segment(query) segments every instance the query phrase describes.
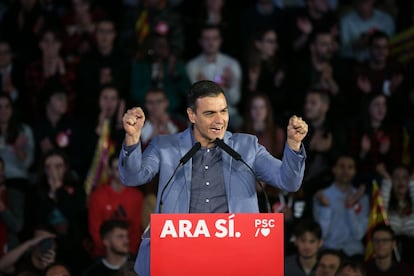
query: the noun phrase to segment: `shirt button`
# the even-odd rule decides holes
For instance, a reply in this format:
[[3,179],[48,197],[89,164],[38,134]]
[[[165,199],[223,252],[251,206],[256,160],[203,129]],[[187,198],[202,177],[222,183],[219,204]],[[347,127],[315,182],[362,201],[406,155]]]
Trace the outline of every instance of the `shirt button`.
[[209,203],[209,199],[206,199],[205,202],[208,203]]
[[208,168],[208,166],[205,166],[206,171]]
[[207,149],[207,152],[210,152],[210,149]]
[[209,186],[210,184],[210,182],[206,182],[206,185]]

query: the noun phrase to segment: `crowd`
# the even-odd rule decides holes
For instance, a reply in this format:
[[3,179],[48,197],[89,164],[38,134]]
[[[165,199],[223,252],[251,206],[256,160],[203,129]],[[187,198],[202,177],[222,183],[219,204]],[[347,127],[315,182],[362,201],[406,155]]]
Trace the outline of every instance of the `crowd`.
[[[260,210],[265,210],[264,190],[269,196],[272,211],[285,213],[285,233],[286,275],[351,275],[349,271],[366,275],[389,275],[383,271],[391,271],[399,275],[410,275],[414,262],[409,253],[414,249],[414,83],[411,73],[414,68],[413,49],[402,58],[394,53],[393,37],[414,26],[414,1],[376,0],[129,0],[121,1],[99,0],[20,0],[0,2],[0,274],[9,275],[110,275],[135,275],[131,268],[144,230],[155,207],[156,180],[140,188],[123,186],[119,178],[118,156],[123,140],[122,116],[129,107],[142,106],[147,118],[140,137],[145,148],[154,135],[176,133],[188,127],[185,96],[191,84],[204,79],[212,80],[223,88],[229,109],[229,131],[253,133],[270,153],[281,159],[290,115],[300,115],[310,126],[304,144],[307,153],[305,174],[300,191],[293,193],[285,193],[265,185],[257,186]],[[375,258],[364,262],[372,186],[372,182],[378,182],[390,223],[371,232]]]

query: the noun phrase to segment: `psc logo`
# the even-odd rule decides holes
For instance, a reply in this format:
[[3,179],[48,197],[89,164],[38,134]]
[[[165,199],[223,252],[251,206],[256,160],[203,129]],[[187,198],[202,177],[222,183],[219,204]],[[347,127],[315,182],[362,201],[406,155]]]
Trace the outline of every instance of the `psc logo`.
[[266,237],[270,234],[271,230],[271,229],[275,227],[275,220],[273,219],[255,219],[255,229],[256,227],[255,237],[258,237],[259,235],[259,234],[265,237]]

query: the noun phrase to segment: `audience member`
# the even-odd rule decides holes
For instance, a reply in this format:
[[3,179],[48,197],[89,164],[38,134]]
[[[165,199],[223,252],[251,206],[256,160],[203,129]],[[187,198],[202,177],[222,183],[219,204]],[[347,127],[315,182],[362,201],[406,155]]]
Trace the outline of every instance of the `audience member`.
[[69,110],[73,112],[76,96],[73,83],[74,83],[76,75],[74,69],[68,66],[60,52],[62,44],[62,39],[60,33],[55,29],[49,28],[45,28],[40,35],[39,40],[39,47],[41,51],[41,55],[39,59],[35,60],[26,67],[25,76],[25,89],[31,93],[25,96],[30,98],[29,99],[31,111],[31,120],[39,117],[42,112],[40,99],[44,97],[45,88],[48,82],[53,81],[59,82],[65,89],[68,93],[68,102]]
[[371,94],[362,103],[362,111],[360,114],[360,121],[358,125],[353,128],[350,137],[350,153],[356,157],[359,171],[357,176],[361,181],[370,182],[376,176],[375,171],[378,164],[383,163],[387,166],[401,162],[402,148],[401,127],[390,122],[386,95],[381,94]]
[[61,149],[69,158],[72,168],[78,173],[81,169],[80,151],[79,148],[80,144],[79,135],[79,126],[68,113],[68,101],[66,89],[59,85],[49,84],[44,93],[44,100],[42,100],[42,107],[43,111],[41,117],[33,123],[33,130],[36,146],[36,160],[40,160],[45,153],[53,149]]
[[397,260],[395,258],[393,255],[394,251],[396,248],[396,241],[394,232],[390,226],[382,225],[380,224],[373,229],[371,235],[371,239],[373,246],[374,254],[374,258],[368,261],[366,265],[367,269],[367,276],[388,275],[413,275],[414,271],[413,267]]
[[183,131],[187,126],[185,119],[177,116],[170,115],[167,111],[169,103],[165,92],[161,89],[150,89],[145,96],[145,106],[147,119],[142,129],[141,134],[141,138],[142,148],[145,148],[153,137],[157,135],[172,134]]
[[330,184],[331,176],[331,165],[340,151],[346,143],[346,137],[343,125],[339,126],[335,125],[335,120],[329,117],[330,103],[330,96],[326,91],[320,90],[309,90],[305,98],[304,113],[304,117],[309,124],[309,134],[305,139],[304,143],[307,149],[308,156],[306,162],[305,175],[302,188],[303,188],[307,198],[311,198],[316,191],[325,187]]
[[21,64],[17,60],[14,55],[13,50],[9,42],[5,40],[0,40],[0,86],[2,91],[10,96],[14,103],[16,107],[18,112],[22,115],[27,115],[23,112],[25,107],[28,107],[24,101],[24,89],[23,85],[24,81],[24,71]]
[[4,161],[0,157],[0,234],[0,257],[7,252],[12,249],[19,245],[19,234],[23,227],[24,219],[23,208],[24,210],[24,194],[20,190],[13,187],[8,187],[6,178],[4,173],[5,169],[5,165]]
[[312,33],[322,29],[327,29],[333,38],[333,44],[337,39],[339,34],[338,17],[329,8],[329,4],[327,0],[304,0],[306,6],[294,9],[288,17],[290,18],[290,35],[292,43],[291,45],[294,51],[294,54],[304,54],[304,53],[308,47],[309,39]]
[[91,7],[91,0],[71,0],[69,11],[63,16],[62,21],[64,32],[62,48],[62,51],[66,58],[66,61],[70,64],[77,64],[82,57],[90,51],[92,50],[95,44],[95,36],[96,22],[104,17],[104,12],[99,9]]
[[43,27],[48,23],[41,8],[38,0],[25,1],[21,0],[22,1],[14,1],[10,3],[1,23],[0,30],[2,34],[11,44],[14,53],[23,63],[25,65],[32,61],[35,57],[37,53],[37,39]]
[[33,237],[27,240],[0,258],[0,273],[23,276],[27,275],[42,276],[41,271],[45,269],[45,267],[54,262],[55,258],[54,241],[54,234],[43,229],[39,228],[34,230],[34,233]]
[[247,99],[251,93],[260,92],[265,93],[269,98],[273,106],[274,118],[279,121],[283,121],[287,115],[286,98],[286,70],[285,65],[281,58],[279,50],[277,33],[269,26],[259,27],[253,34],[247,53],[245,68],[246,81],[244,84],[248,95],[244,95]]
[[341,52],[342,56],[346,58],[357,59],[355,60],[362,61],[368,57],[368,42],[371,35],[376,31],[380,30],[385,32],[390,36],[394,35],[395,27],[395,23],[392,17],[388,14],[374,7],[376,0],[354,0],[354,7],[348,12],[340,17],[340,30]]
[[332,249],[325,249],[325,250],[321,252],[318,261],[315,272],[315,276],[335,276],[337,272],[343,261],[343,256],[340,251],[339,251]]
[[131,71],[131,98],[135,104],[144,105],[146,92],[151,89],[159,89],[164,90],[167,96],[169,103],[168,109],[171,114],[180,113],[184,110],[183,104],[181,99],[183,98],[190,85],[184,63],[180,60],[175,60],[172,64],[170,61],[172,54],[168,40],[166,36],[154,35],[149,37],[150,43],[150,49],[145,57],[132,62]]
[[30,126],[20,121],[14,108],[12,100],[7,94],[1,93],[0,96],[0,157],[5,161],[5,175],[11,185],[22,188],[24,190],[28,189],[29,177],[29,169],[33,162],[35,151],[34,140],[32,130]]
[[[314,32],[309,39],[309,55],[304,56],[294,56],[294,68],[290,69],[293,74],[290,75],[289,85],[293,91],[289,95],[287,104],[293,113],[301,113],[307,90],[312,89],[323,90],[328,92],[331,98],[336,98],[339,93],[339,78],[337,70],[338,66],[334,61],[334,57],[335,53],[334,48],[334,40],[332,34],[327,30],[320,30]],[[300,82],[296,81],[301,78]]]
[[205,25],[200,32],[200,44],[202,49],[202,53],[188,62],[186,66],[187,72],[191,83],[202,80],[210,80],[219,84],[224,91],[228,106],[230,119],[229,124],[230,129],[239,129],[242,123],[242,118],[238,110],[238,106],[241,96],[241,80],[242,78],[241,67],[238,61],[231,57],[220,52],[220,48],[222,39],[219,27],[214,25]]
[[146,46],[146,40],[150,34],[156,34],[167,37],[171,50],[172,55],[170,57],[169,64],[173,63],[178,58],[183,54],[185,37],[181,21],[181,17],[169,6],[168,0],[153,0],[145,3],[142,9],[136,18],[135,27],[135,33],[131,39],[137,44],[138,55],[139,57],[145,54]]
[[[74,272],[79,271],[87,260],[81,243],[86,233],[86,210],[85,193],[82,187],[72,174],[68,160],[64,153],[56,149],[54,149],[45,154],[42,161],[42,166],[39,172],[39,176],[36,182],[28,202],[27,214],[26,218],[27,226],[33,228],[40,225],[45,225],[53,229],[56,234],[56,240],[57,246],[56,250],[58,259],[70,265]],[[72,256],[78,256],[76,259]]]
[[47,267],[44,274],[46,276],[71,276],[70,269],[67,265],[63,264],[64,263],[56,262],[58,263],[54,263]]
[[345,261],[338,270],[336,274],[334,275],[339,276],[366,276],[366,270],[363,264],[359,262],[351,261]]
[[137,254],[140,238],[144,227],[141,223],[141,219],[143,206],[143,196],[142,192],[135,188],[129,187],[125,187],[120,181],[118,169],[118,158],[116,153],[109,158],[109,179],[108,183],[94,190],[90,195],[88,202],[88,220],[89,232],[93,240],[94,246],[93,257],[101,257],[105,255],[105,249],[99,234],[99,230],[104,221],[111,219],[118,219],[128,222],[129,252],[133,255]]
[[404,77],[403,66],[396,61],[390,60],[390,46],[389,37],[385,32],[377,31],[370,36],[368,44],[369,57],[365,62],[361,63],[356,66],[356,80],[354,80],[357,89],[354,101],[360,101],[366,94],[383,94],[391,100],[392,106],[395,109],[400,108],[399,104],[402,104],[394,99],[400,98],[398,94],[402,93],[401,87]]
[[227,0],[204,0],[200,1],[182,1],[187,5],[187,9],[183,8],[181,13],[183,17],[183,24],[186,36],[185,43],[185,50],[182,58],[189,59],[198,54],[199,45],[197,45],[199,30],[206,24],[216,25],[220,27],[222,34],[223,40],[221,48],[223,52],[235,57],[240,57],[242,49],[239,46],[239,33],[234,31],[239,29],[239,11],[240,7],[233,5],[231,1]]
[[320,225],[316,221],[306,219],[299,222],[296,226],[294,233],[295,244],[297,248],[297,254],[286,257],[285,262],[285,276],[298,276],[315,275],[316,266],[318,259],[318,254],[323,242],[322,239],[322,231]]
[[338,157],[332,169],[334,180],[331,186],[321,191],[326,200],[321,200],[315,195],[313,209],[315,219],[320,223],[322,229],[324,248],[342,250],[346,256],[361,260],[364,253],[364,246],[362,240],[367,230],[368,225],[369,205],[369,201],[366,195],[361,195],[353,186],[353,182],[356,171],[356,161],[350,156],[343,154]]
[[124,273],[131,273],[127,275],[137,275],[132,271],[133,262],[131,262],[129,252],[128,225],[126,221],[112,220],[107,220],[100,226],[100,236],[105,249],[105,257],[99,259],[84,271],[84,276],[107,275],[125,275]]
[[274,122],[272,105],[269,98],[264,94],[257,93],[250,96],[248,101],[248,105],[246,109],[246,113],[241,131],[257,136],[259,143],[265,147],[272,155],[278,158],[282,158],[286,134],[283,128]]
[[377,165],[377,171],[382,178],[381,185],[381,195],[383,199],[384,209],[386,210],[391,227],[396,235],[401,257],[403,261],[414,265],[414,262],[411,257],[411,253],[414,248],[414,175],[408,167],[404,165],[398,165],[394,166],[391,176],[388,172],[383,164]]
[[81,146],[81,151],[83,154],[83,171],[80,172],[81,176],[81,180],[84,180],[85,193],[89,194],[92,189],[108,182],[107,168],[109,156],[119,148],[122,143],[123,136],[122,123],[122,116],[125,111],[125,100],[121,98],[119,90],[113,84],[108,84],[101,87],[98,99],[95,99],[95,104],[100,109],[94,116],[85,121],[83,125],[83,142]]
[[247,45],[249,40],[257,27],[262,26],[271,26],[275,32],[279,35],[279,41],[282,42],[281,45],[282,49],[292,46],[283,44],[285,40],[285,33],[287,32],[285,24],[286,20],[286,16],[284,11],[279,8],[275,5],[275,1],[269,0],[256,0],[249,3],[252,3],[245,8],[240,11],[240,26],[239,30],[240,34],[240,45]]
[[96,116],[96,100],[100,92],[100,88],[104,85],[112,83],[117,87],[122,98],[128,99],[130,83],[130,63],[128,57],[123,50],[117,47],[115,40],[117,32],[113,21],[106,19],[101,19],[96,25],[95,36],[96,42],[96,46],[87,54],[82,57],[78,66],[77,77],[77,92],[78,98],[77,102],[80,113],[79,116],[92,117]]

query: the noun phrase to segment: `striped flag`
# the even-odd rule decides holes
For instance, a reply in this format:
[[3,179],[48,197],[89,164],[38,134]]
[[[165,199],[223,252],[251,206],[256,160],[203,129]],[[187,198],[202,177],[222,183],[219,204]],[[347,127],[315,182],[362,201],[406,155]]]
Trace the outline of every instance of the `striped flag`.
[[148,35],[150,32],[149,19],[148,12],[147,10],[143,10],[140,14],[136,22],[135,27],[139,43],[143,43],[145,39]]
[[390,43],[390,56],[402,63],[406,64],[410,62],[414,59],[414,26],[413,26],[397,34],[391,38]]
[[373,247],[371,239],[372,230],[378,225],[383,224],[389,225],[389,222],[387,214],[383,204],[383,202],[377,182],[373,180],[371,200],[371,205],[367,232],[366,239],[367,242],[365,252],[365,262],[373,257]]

